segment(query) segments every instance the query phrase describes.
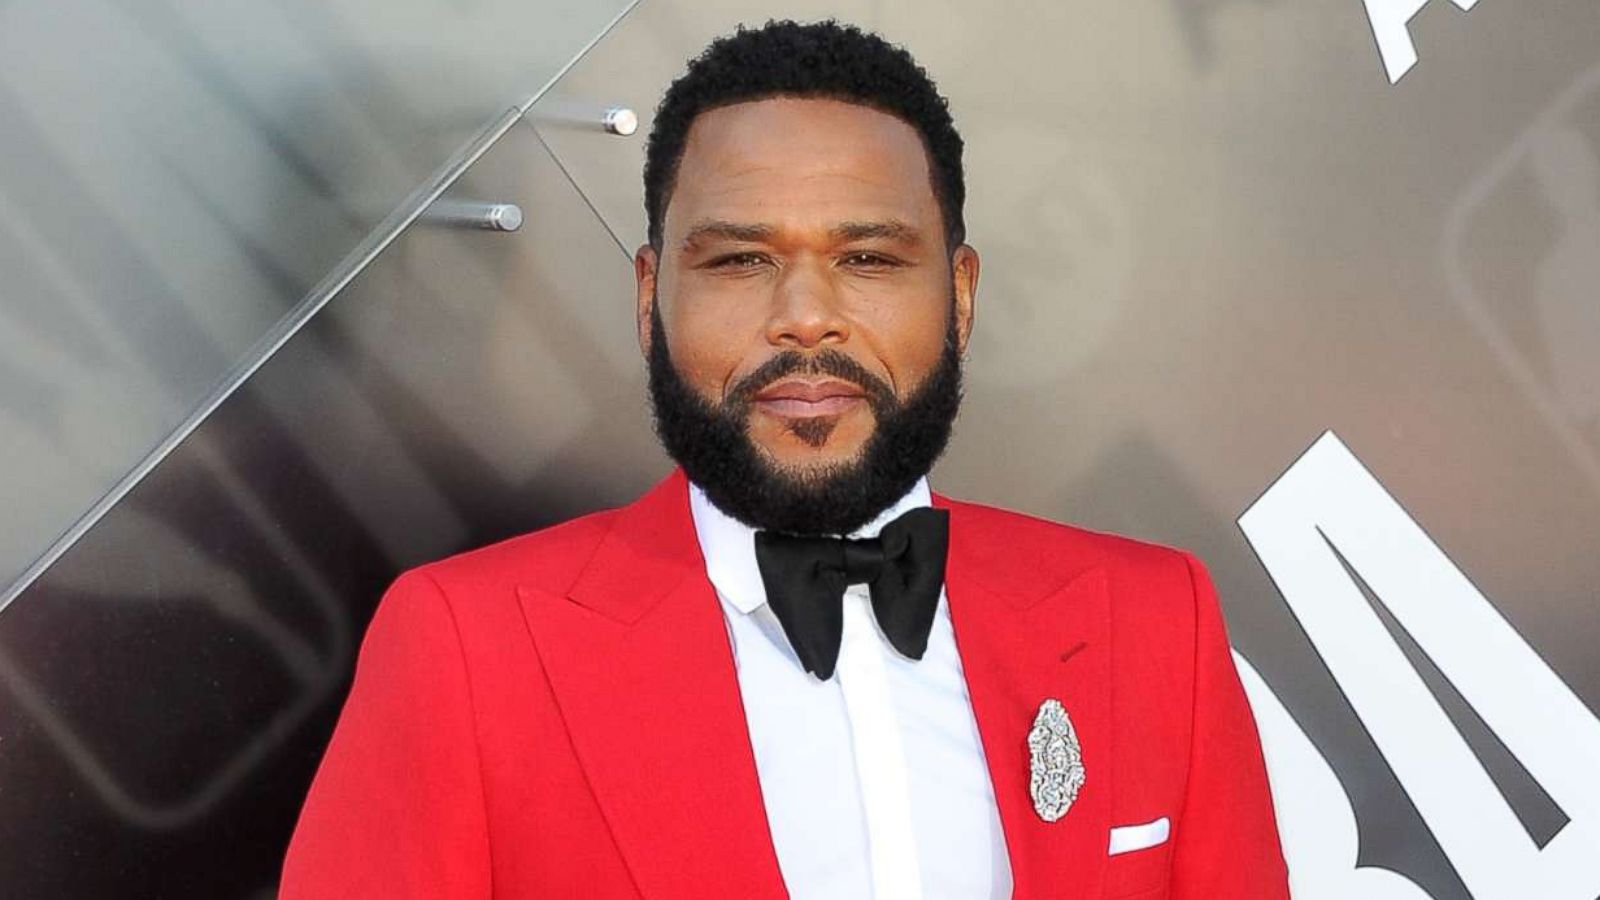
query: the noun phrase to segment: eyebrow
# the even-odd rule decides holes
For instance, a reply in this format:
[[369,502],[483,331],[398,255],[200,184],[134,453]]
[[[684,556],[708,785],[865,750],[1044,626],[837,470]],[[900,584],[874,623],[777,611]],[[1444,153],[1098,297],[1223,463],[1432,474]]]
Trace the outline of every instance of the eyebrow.
[[[690,227],[682,242],[682,248],[691,249],[711,238],[753,243],[769,241],[778,231],[774,226],[763,223],[745,223],[722,220],[704,220]],[[892,240],[907,244],[921,243],[922,235],[918,229],[896,218],[873,221],[846,221],[830,229],[830,238],[844,241],[878,239]]]
[[894,219],[877,221],[852,221],[842,223],[831,230],[830,235],[837,239],[848,240],[887,239],[909,244],[919,243],[921,239],[920,231],[907,223]]
[[683,249],[691,249],[707,239],[721,239],[752,243],[766,241],[774,235],[775,229],[769,225],[753,223],[741,223],[722,220],[706,220],[696,224],[688,230],[682,242]]

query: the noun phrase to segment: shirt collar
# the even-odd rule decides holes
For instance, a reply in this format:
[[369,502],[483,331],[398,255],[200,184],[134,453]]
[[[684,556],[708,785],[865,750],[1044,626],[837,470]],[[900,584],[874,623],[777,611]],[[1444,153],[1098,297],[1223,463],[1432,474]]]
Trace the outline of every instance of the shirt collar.
[[[712,503],[699,486],[691,482],[689,488],[690,508],[709,579],[720,595],[741,613],[749,614],[767,602],[755,554],[754,541],[755,529],[727,515]],[[918,480],[907,493],[880,513],[875,519],[848,536],[854,538],[875,537],[884,526],[907,511],[931,505],[931,491],[924,476]]]

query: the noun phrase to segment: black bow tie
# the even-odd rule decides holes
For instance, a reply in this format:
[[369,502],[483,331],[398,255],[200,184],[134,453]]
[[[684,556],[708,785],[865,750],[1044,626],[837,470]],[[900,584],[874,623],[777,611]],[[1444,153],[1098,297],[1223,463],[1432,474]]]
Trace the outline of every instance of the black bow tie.
[[875,539],[802,536],[759,530],[755,536],[756,555],[768,601],[805,669],[825,681],[833,676],[839,653],[843,626],[843,595],[848,584],[868,584],[875,617],[891,644],[905,656],[919,660],[925,652],[943,581],[948,544],[948,511],[926,507],[910,510],[886,525]]

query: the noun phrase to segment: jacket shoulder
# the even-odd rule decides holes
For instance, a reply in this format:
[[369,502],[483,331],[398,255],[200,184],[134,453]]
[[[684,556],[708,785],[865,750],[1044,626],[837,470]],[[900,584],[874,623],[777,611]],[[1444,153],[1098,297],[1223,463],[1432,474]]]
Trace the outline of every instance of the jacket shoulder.
[[1121,627],[1141,634],[1146,644],[1170,642],[1170,647],[1192,647],[1198,605],[1216,603],[1205,568],[1193,554],[1182,549],[985,505],[943,500],[952,512],[952,543],[963,542],[966,559],[990,572],[991,583],[1021,594],[1038,595],[1050,593],[1095,570],[1103,571],[1114,617]]
[[941,497],[941,501],[963,525],[964,539],[974,538],[1009,555],[1044,558],[1057,554],[1064,554],[1091,564],[1117,564],[1138,568],[1182,566],[1193,557],[1188,550],[1048,519],[999,507]]
[[448,594],[459,595],[500,587],[514,587],[519,584],[530,584],[561,594],[573,583],[612,526],[620,509],[605,509],[420,565],[405,573],[428,576]]

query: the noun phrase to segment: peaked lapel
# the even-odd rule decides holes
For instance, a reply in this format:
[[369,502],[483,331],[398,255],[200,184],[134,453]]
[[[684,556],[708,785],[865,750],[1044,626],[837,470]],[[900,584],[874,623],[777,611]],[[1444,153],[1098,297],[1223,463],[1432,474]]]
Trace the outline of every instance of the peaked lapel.
[[719,895],[755,898],[786,898],[761,794],[729,640],[719,602],[706,576],[689,509],[686,478],[678,470],[637,501],[619,510],[613,526],[565,598],[525,585],[517,593],[577,755],[637,886],[645,898],[701,896],[714,884]]
[[[1032,547],[982,512],[935,494],[934,505],[951,510],[951,546],[947,564],[946,591],[956,641],[1000,815],[1013,877],[1015,899],[1100,896],[1108,850],[1111,802],[1110,613],[1106,571],[1090,560],[1062,558],[1060,545]],[[1029,790],[1030,760],[1027,737],[1041,703],[1049,697],[1060,701],[1074,724],[1081,746],[1086,781],[1068,812],[1056,822],[1045,822],[1035,811]]]

